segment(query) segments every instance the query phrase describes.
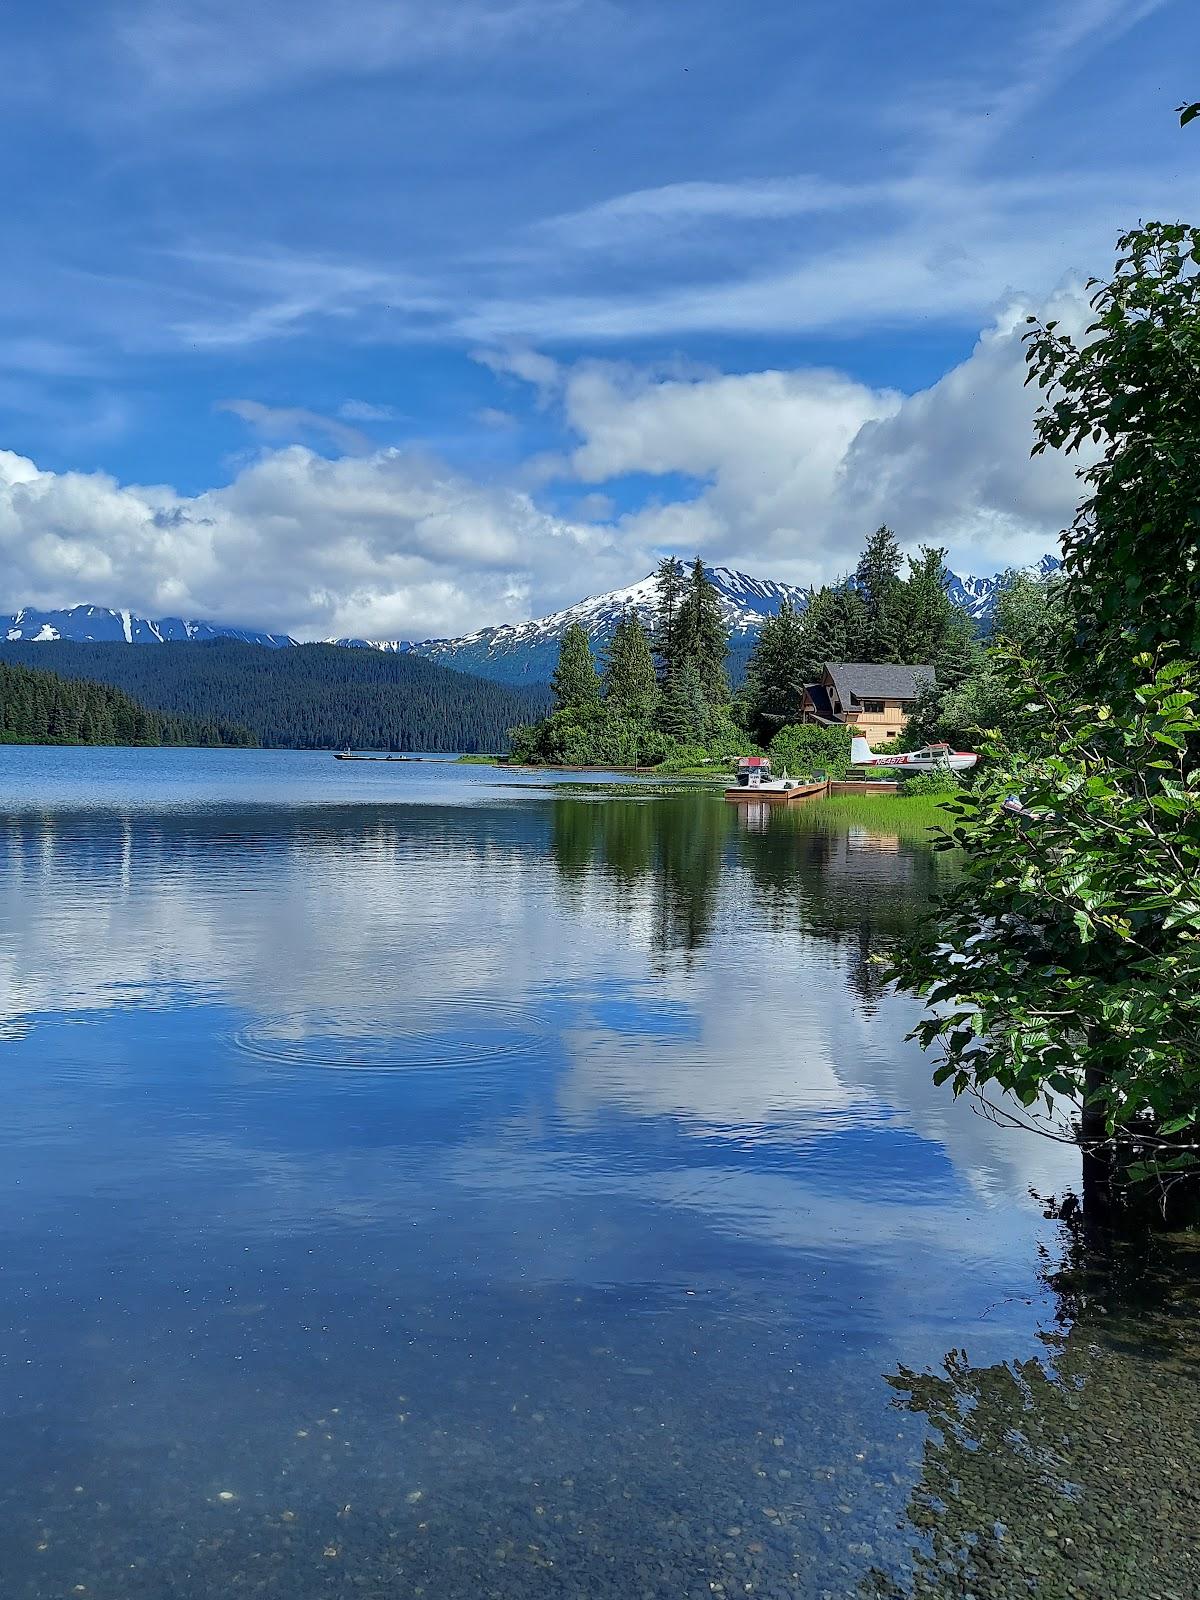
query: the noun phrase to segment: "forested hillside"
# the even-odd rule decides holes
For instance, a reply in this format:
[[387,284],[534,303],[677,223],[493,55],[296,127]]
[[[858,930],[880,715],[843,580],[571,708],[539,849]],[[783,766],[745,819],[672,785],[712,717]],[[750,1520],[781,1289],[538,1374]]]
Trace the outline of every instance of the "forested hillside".
[[110,684],[62,677],[55,673],[0,661],[0,743],[39,743],[105,745],[253,745],[256,739],[249,731],[218,720],[185,718],[150,710]]
[[310,644],[285,650],[221,640],[208,643],[173,643],[154,649],[132,649],[121,643],[0,642],[0,659],[113,685],[155,710],[204,722],[226,722],[250,729],[262,745],[299,748],[420,749],[473,752],[505,749],[507,727],[541,717],[549,703],[548,691],[539,687],[517,688],[475,678],[414,657]]

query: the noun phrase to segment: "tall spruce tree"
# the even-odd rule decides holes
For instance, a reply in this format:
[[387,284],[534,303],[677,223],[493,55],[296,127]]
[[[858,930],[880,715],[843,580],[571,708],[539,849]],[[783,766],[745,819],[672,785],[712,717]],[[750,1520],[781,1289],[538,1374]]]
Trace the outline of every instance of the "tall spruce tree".
[[864,603],[858,592],[844,583],[810,591],[808,604],[801,621],[801,666],[807,683],[818,680],[827,661],[857,661],[872,659],[863,653],[867,647],[867,621]]
[[690,570],[680,610],[679,643],[681,661],[694,663],[706,702],[712,706],[727,704],[731,695],[725,663],[729,647],[729,633],[724,621],[718,593],[708,577],[702,559],[697,555]]
[[708,733],[709,709],[696,661],[688,658],[671,676],[663,687],[657,713],[657,724],[661,731],[682,743],[702,743]]
[[905,603],[906,597],[901,577],[901,553],[893,532],[883,524],[868,539],[855,572],[855,586],[863,604],[865,616],[863,647],[865,653],[853,659],[883,663],[914,659],[907,654]]
[[657,662],[660,681],[666,682],[682,662],[681,613],[684,601],[686,585],[684,568],[678,558],[669,557],[661,560],[655,574],[657,597],[657,614],[652,646]]
[[607,702],[632,721],[648,721],[652,716],[658,696],[658,684],[648,635],[639,618],[627,612],[616,629],[608,650],[603,680],[604,694]]
[[598,704],[601,696],[601,684],[586,632],[581,625],[574,623],[567,628],[562,637],[557,667],[551,681],[555,710],[581,709]]
[[810,680],[805,650],[803,619],[786,600],[777,615],[765,619],[749,662],[743,700],[746,710],[747,726],[759,744],[766,746],[782,726],[800,721],[805,685]]
[[903,585],[903,612],[905,617],[907,662],[934,664],[939,679],[948,686],[960,680],[971,667],[974,657],[975,630],[969,616],[951,600],[946,587],[945,549],[921,545],[918,558],[909,557],[910,575]]

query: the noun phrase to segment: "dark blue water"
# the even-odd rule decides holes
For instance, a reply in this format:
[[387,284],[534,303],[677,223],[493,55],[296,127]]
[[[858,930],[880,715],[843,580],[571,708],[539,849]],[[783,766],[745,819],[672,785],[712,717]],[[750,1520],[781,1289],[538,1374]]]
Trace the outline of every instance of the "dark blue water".
[[1032,1354],[1050,1310],[1038,1253],[1056,1240],[1030,1190],[1057,1191],[1075,1175],[1069,1152],[993,1125],[930,1084],[930,1064],[904,1039],[916,1010],[882,988],[876,955],[919,911],[947,861],[886,829],[824,827],[813,811],[759,816],[705,794],[604,796],[474,767],[349,765],[308,753],[0,750],[0,1226],[0,1565],[3,1599],[143,1597],[856,1595],[872,1568],[903,1575],[913,1540],[903,1516],[930,1432],[926,1419],[898,1406],[889,1375],[937,1367],[956,1348],[978,1365]]

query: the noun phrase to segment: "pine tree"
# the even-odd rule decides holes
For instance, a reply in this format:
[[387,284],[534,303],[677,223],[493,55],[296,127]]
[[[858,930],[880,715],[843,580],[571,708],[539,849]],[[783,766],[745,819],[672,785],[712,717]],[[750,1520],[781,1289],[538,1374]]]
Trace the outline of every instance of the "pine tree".
[[897,541],[889,528],[883,524],[871,535],[861,556],[855,574],[855,586],[864,606],[865,616],[864,654],[853,659],[874,662],[891,662],[914,659],[907,654],[904,586],[900,578],[901,554]]
[[658,709],[657,724],[661,731],[683,744],[702,743],[708,733],[709,707],[697,665],[694,660],[687,660],[672,675],[663,688]]
[[660,681],[666,681],[680,664],[682,659],[680,615],[685,595],[685,577],[683,565],[677,558],[664,558],[659,564],[655,574],[658,608],[652,647],[658,662]]
[[609,647],[604,673],[603,686],[606,700],[624,716],[635,721],[648,721],[653,713],[658,693],[658,684],[648,636],[644,627],[636,615],[626,612],[617,628]]
[[729,635],[722,613],[718,593],[709,579],[702,560],[698,555],[692,565],[680,609],[679,646],[681,660],[694,662],[707,705],[716,706],[728,703],[730,692],[725,664],[729,646]]
[[557,667],[551,682],[555,710],[579,709],[599,703],[601,686],[587,634],[581,625],[574,623],[567,628],[562,637]]
[[809,679],[805,654],[803,621],[790,602],[785,601],[778,614],[765,619],[749,663],[744,698],[748,728],[758,743],[765,746],[782,726],[800,721],[805,687]]
[[864,603],[857,591],[844,583],[810,592],[808,605],[801,621],[801,666],[806,682],[818,681],[827,661],[858,661],[871,659],[865,652],[867,645],[867,619]]

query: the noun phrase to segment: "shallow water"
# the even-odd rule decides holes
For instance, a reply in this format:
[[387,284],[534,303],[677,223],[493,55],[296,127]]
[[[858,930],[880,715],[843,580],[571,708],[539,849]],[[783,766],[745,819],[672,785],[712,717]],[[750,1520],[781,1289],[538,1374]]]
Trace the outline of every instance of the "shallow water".
[[1059,1301],[1046,1280],[1061,1241],[1032,1194],[1060,1193],[1077,1178],[1072,1152],[995,1126],[931,1085],[929,1064],[904,1037],[917,1011],[881,986],[877,958],[952,865],[885,829],[825,830],[816,811],[762,812],[703,793],[610,795],[469,766],[342,764],[308,753],[0,749],[0,1225],[0,1565],[5,1600],[143,1596],[812,1596],[904,1592],[928,1528],[917,1507],[942,1437],[896,1375],[939,1372],[948,1352],[965,1349],[972,1373],[1042,1355]]

